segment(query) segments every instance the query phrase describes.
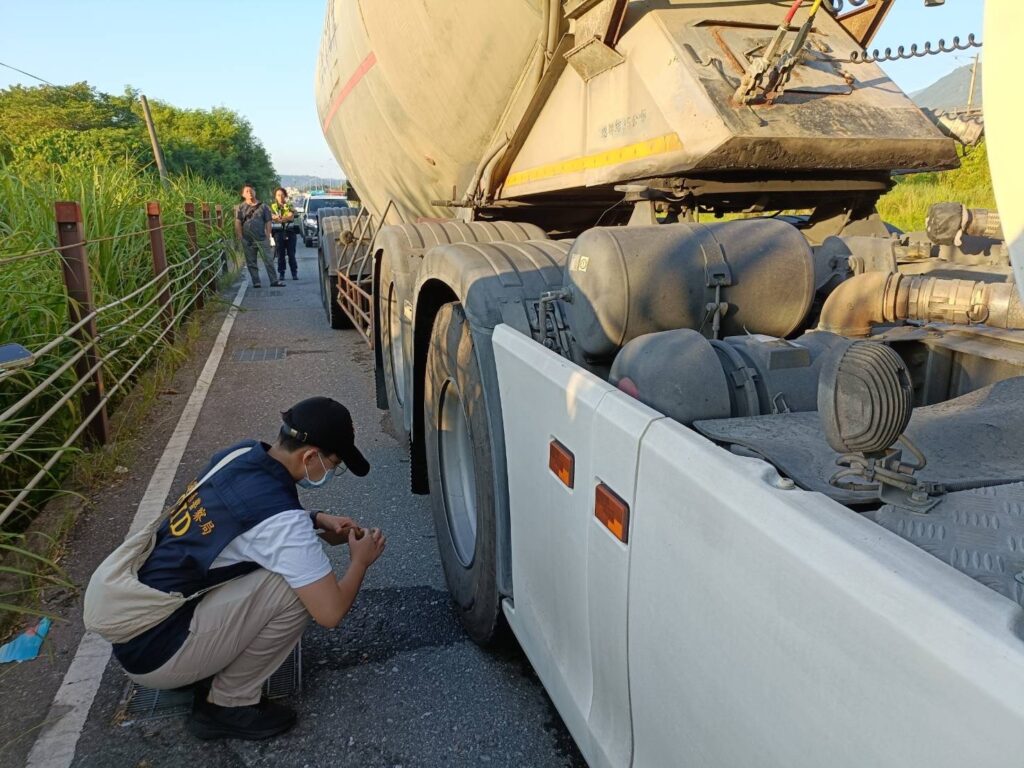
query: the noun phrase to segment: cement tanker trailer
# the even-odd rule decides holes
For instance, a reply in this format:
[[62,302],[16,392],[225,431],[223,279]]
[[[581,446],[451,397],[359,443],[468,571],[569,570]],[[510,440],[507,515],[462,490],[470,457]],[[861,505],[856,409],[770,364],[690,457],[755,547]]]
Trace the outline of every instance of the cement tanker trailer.
[[954,167],[955,149],[863,51],[892,2],[752,2],[748,0],[491,0],[484,2],[334,0],[328,7],[317,75],[318,108],[325,135],[365,204],[333,237],[334,300],[375,348],[379,404],[410,441],[413,490],[430,494],[444,575],[468,635],[484,645],[510,629],[519,641],[591,766],[845,766],[1015,764],[1024,752],[1024,408],[1024,313],[996,212],[947,203],[932,207],[923,232],[894,232],[874,210],[894,171]]

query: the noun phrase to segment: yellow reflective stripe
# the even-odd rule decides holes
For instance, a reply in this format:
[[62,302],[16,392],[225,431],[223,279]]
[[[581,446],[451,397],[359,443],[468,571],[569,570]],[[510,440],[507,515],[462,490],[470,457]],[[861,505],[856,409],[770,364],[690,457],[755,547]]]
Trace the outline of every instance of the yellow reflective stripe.
[[504,186],[509,187],[538,181],[557,176],[619,164],[659,154],[682,150],[682,143],[676,133],[670,133],[662,136],[622,147],[568,160],[556,162],[513,173],[508,176]]

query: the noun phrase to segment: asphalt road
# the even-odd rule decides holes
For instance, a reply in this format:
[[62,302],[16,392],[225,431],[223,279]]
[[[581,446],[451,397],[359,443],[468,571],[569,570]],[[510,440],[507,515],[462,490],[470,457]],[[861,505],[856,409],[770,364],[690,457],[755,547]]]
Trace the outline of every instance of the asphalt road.
[[[299,724],[289,733],[271,742],[198,742],[188,734],[183,717],[125,721],[124,702],[127,680],[115,661],[110,662],[78,745],[73,766],[111,768],[122,766],[360,766],[582,766],[584,762],[519,648],[493,652],[481,650],[463,636],[445,591],[427,499],[408,492],[408,457],[404,441],[391,432],[386,415],[375,408],[372,352],[355,331],[332,331],[325,322],[315,277],[315,251],[299,244],[300,280],[278,289],[249,289],[205,406],[180,467],[172,496],[189,481],[215,450],[250,436],[271,441],[279,428],[279,412],[304,397],[322,393],[342,401],[353,411],[358,440],[373,469],[365,479],[347,475],[323,491],[303,491],[307,506],[331,510],[384,529],[390,539],[386,553],[370,571],[355,607],[339,628],[327,631],[312,624],[304,636],[302,690],[289,701],[299,711]],[[141,441],[124,486],[110,491],[68,545],[73,574],[84,582],[91,567],[122,537],[148,478],[145,468],[154,465],[191,385],[172,392],[164,411],[149,416],[153,425]],[[66,605],[70,623],[57,628],[48,657],[21,667],[0,686],[15,731],[21,734],[18,744],[0,753],[0,764],[20,765],[32,738],[24,736],[37,726],[77,644],[76,606]],[[283,357],[256,362],[239,360],[239,351],[285,349]],[[347,547],[329,552],[339,572],[347,565]]]

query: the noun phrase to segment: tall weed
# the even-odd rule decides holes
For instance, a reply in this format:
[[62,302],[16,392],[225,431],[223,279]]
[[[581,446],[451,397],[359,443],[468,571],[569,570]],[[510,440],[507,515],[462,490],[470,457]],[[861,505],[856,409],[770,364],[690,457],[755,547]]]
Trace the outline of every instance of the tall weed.
[[987,147],[983,141],[978,146],[961,151],[961,167],[950,171],[913,174],[898,177],[894,188],[879,200],[878,209],[883,219],[906,231],[918,231],[923,229],[928,208],[934,203],[947,201],[960,202],[971,208],[986,208],[995,209],[996,205],[988,163]]
[[[174,177],[165,189],[153,175],[126,159],[98,165],[83,161],[52,167],[41,173],[14,164],[0,165],[0,261],[26,252],[47,250],[33,258],[0,265],[0,344],[14,342],[35,351],[68,328],[68,311],[59,255],[52,248],[56,241],[54,201],[69,200],[81,203],[95,305],[100,306],[127,295],[154,277],[144,203],[157,199],[161,204],[167,257],[172,278],[180,277],[183,287],[194,267],[187,249],[184,202],[202,203],[223,204],[228,230],[236,194],[195,176]],[[106,384],[119,380],[163,331],[159,320],[144,328],[158,307],[141,308],[156,296],[157,287],[151,287],[132,299],[98,317],[99,353],[106,355],[123,346],[117,355],[103,364]],[[82,419],[77,397],[71,398],[31,439],[0,464],[0,510],[69,436]],[[60,367],[78,347],[68,340],[24,369],[0,380],[0,414],[7,410]],[[54,407],[76,379],[73,368],[62,373],[29,404],[0,425],[0,453],[42,415]],[[30,496],[19,519],[9,519],[2,528],[17,530],[26,523],[36,508],[57,489],[72,457],[71,453],[58,463],[37,493]],[[221,231],[207,232],[202,224],[198,226],[200,245],[219,239]],[[176,299],[176,314],[184,311],[188,295]],[[125,393],[115,393],[111,408]]]

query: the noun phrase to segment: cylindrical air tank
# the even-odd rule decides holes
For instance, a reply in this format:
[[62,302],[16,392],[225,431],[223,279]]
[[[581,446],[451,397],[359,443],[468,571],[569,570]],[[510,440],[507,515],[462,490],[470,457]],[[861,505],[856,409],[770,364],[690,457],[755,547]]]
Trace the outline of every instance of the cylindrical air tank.
[[755,333],[784,338],[796,330],[807,315],[814,295],[814,269],[811,249],[802,234],[789,223],[768,219],[760,219],[709,224],[685,223],[667,225],[590,229],[577,238],[568,256],[565,281],[571,330],[585,358],[593,362],[609,361],[626,342],[641,335],[686,327],[710,336],[712,322],[708,308],[718,300],[728,306],[721,320],[720,336]]

